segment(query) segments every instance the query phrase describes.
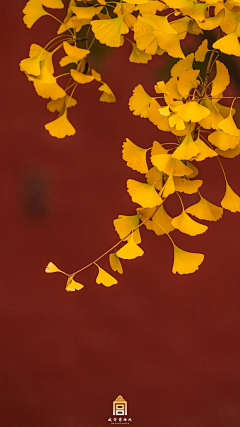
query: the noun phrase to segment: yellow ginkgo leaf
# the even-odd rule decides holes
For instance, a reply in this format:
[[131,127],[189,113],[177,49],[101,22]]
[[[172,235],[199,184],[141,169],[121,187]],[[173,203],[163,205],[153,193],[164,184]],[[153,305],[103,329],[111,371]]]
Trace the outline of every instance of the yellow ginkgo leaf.
[[174,182],[176,190],[176,191],[183,192],[187,194],[192,194],[196,193],[199,188],[203,183],[203,181],[201,180],[187,180],[186,178],[180,177],[174,177]]
[[151,221],[147,221],[145,224],[146,228],[150,230],[153,230],[158,236],[166,234],[165,233],[165,232],[169,233],[174,230],[174,228],[171,223],[172,219],[173,218],[169,216],[165,210],[163,205],[161,205],[157,212],[153,216]]
[[237,146],[233,149],[229,149],[225,151],[223,151],[218,148],[216,149],[216,153],[224,157],[229,158],[233,158],[240,154],[240,141]]
[[40,62],[40,73],[38,76],[28,75],[27,76],[30,81],[37,82],[43,84],[54,84],[56,83],[56,79],[53,75],[53,74],[49,69],[47,59],[45,59]]
[[118,281],[112,276],[104,270],[101,268],[96,264],[94,264],[98,267],[99,273],[98,271],[98,275],[96,279],[96,283],[98,284],[102,284],[107,287],[109,287],[113,285],[118,283]]
[[199,74],[200,70],[195,70],[191,69],[191,70],[184,71],[184,72],[180,74],[178,84],[178,92],[186,99],[192,89],[197,87],[199,81],[197,81],[197,78]]
[[140,84],[133,90],[133,94],[129,100],[129,108],[131,112],[132,110],[134,115],[139,115],[140,117],[147,118],[148,116],[148,112],[151,102],[152,98],[146,93],[141,84]]
[[72,28],[76,30],[76,32],[79,32],[83,26],[84,22],[83,20],[80,20],[75,17],[77,16],[71,16],[70,18],[61,24],[57,32],[59,35],[63,33]]
[[123,273],[123,269],[119,258],[116,252],[115,253],[111,253],[109,256],[109,262],[111,267],[113,271],[117,271],[121,274]]
[[185,71],[193,69],[192,68],[192,66],[194,58],[194,54],[192,53],[188,55],[187,54],[186,58],[180,60],[175,64],[174,65],[171,70],[171,76],[175,78]]
[[146,22],[141,16],[138,16],[137,22],[135,23],[133,28],[134,30],[134,38],[136,42],[138,49],[139,49],[150,55],[155,55],[157,51],[158,47],[158,44],[155,35],[153,27]]
[[164,81],[160,81],[158,82],[157,82],[155,86],[154,87],[154,88],[157,94],[158,93],[170,94],[167,89],[166,87],[166,83]]
[[23,19],[24,22],[28,28],[31,28],[36,21],[40,18],[45,15],[48,15],[48,13],[42,6],[42,2],[38,0],[29,0],[23,10],[24,15],[25,15]]
[[168,34],[163,32],[157,31],[155,31],[154,34],[160,48],[168,52],[169,55],[175,58],[185,58],[185,57],[180,45],[180,39],[178,35],[179,34]]
[[240,136],[240,132],[235,123],[232,117],[231,111],[227,118],[226,118],[218,123],[218,125],[219,129],[232,136],[238,137]]
[[51,262],[50,261],[46,267],[45,272],[48,273],[52,273],[59,272],[64,274],[67,275],[66,273],[59,269],[56,265]]
[[199,62],[204,62],[205,58],[206,55],[209,50],[208,47],[208,41],[209,40],[205,39],[198,48],[196,52],[195,53],[195,60]]
[[[122,27],[124,15],[121,16],[116,18],[104,20],[95,20],[91,22],[92,30],[97,40],[101,43],[111,47],[117,47],[121,46],[123,42],[122,39],[121,35],[123,27],[123,25]],[[128,28],[125,23],[126,30],[125,28],[124,34],[128,32]]]
[[219,130],[216,131],[208,135],[208,139],[210,142],[211,143],[216,146],[221,150],[225,151],[229,149],[233,149],[238,145],[239,141],[239,140],[236,136],[232,136],[219,129]]
[[182,162],[179,160],[173,159],[171,154],[156,154],[158,155],[153,155],[151,158],[153,165],[157,167],[159,171],[161,171],[167,174],[168,175],[170,175],[173,170],[173,176],[190,176],[192,173],[192,169],[191,169]]
[[198,135],[198,138],[194,141],[199,151],[199,152],[195,158],[193,159],[197,161],[202,161],[208,158],[216,157],[217,155],[217,153],[205,144]]
[[224,197],[221,202],[221,204],[223,208],[231,211],[232,212],[240,212],[240,198],[232,189],[226,181],[226,191]]
[[90,52],[88,49],[82,49],[75,46],[73,46],[66,42],[63,42],[63,46],[65,53],[69,56],[78,60],[80,60],[86,57]]
[[183,141],[181,143],[173,153],[172,158],[180,160],[191,160],[191,159],[196,157],[200,152],[197,146],[193,140],[192,138],[192,134],[190,133],[188,134],[187,134]]
[[217,72],[216,76],[213,81],[212,86],[211,96],[215,97],[223,92],[229,84],[230,83],[230,79],[227,67],[221,62],[220,61],[216,61]]
[[154,207],[159,205],[163,202],[161,198],[158,194],[155,189],[154,184],[146,184],[130,179],[127,181],[128,193],[129,193],[131,197],[133,202],[138,203],[140,206],[145,207]]
[[149,120],[161,130],[166,131],[171,131],[171,129],[168,122],[168,117],[163,115],[159,114],[159,110],[160,106],[158,102],[153,98],[152,98],[150,106],[147,111],[148,117]]
[[[146,4],[141,4],[141,6],[138,2],[139,6],[135,9],[137,9],[141,12],[139,13],[148,12],[154,14],[158,11],[162,12],[160,11],[164,10],[165,6],[165,4],[158,2],[157,2],[154,0],[150,0],[147,2],[144,3]],[[135,4],[134,0],[133,1],[134,3],[132,4]]]
[[76,132],[74,128],[69,121],[67,117],[67,108],[66,111],[59,117],[55,120],[45,125],[45,129],[49,131],[50,135],[56,137],[60,139],[65,138],[63,137],[74,135]]
[[223,210],[222,208],[211,203],[201,196],[200,201],[186,209],[186,212],[191,214],[199,219],[211,221],[215,221],[219,220],[222,216],[223,214]]
[[153,156],[159,154],[166,154],[169,152],[157,141],[153,141],[153,145],[151,151],[151,155]]
[[63,56],[59,62],[60,66],[63,67],[70,64],[78,64],[78,59],[77,59],[73,57],[68,56],[64,56],[64,58]]
[[185,129],[185,122],[176,114],[172,114],[169,118],[169,126],[172,128],[176,126],[176,129],[180,131]]
[[163,16],[155,15],[151,13],[145,13],[142,13],[142,17],[144,20],[145,21],[155,29],[153,30],[157,30],[167,34],[177,34],[177,33],[172,27],[168,21],[167,16]]
[[67,281],[66,288],[64,289],[68,292],[72,292],[78,290],[80,290],[85,286],[75,281],[72,276],[70,276]]
[[49,8],[57,9],[61,9],[64,8],[64,4],[63,4],[62,0],[41,0],[41,3],[45,6]]
[[170,116],[171,112],[168,105],[164,107],[162,107],[158,110],[161,115],[166,116]]
[[36,56],[35,57],[23,59],[20,63],[20,69],[26,73],[30,75],[37,76],[39,76],[41,72],[40,66],[40,62],[42,59],[42,55],[40,54]]
[[237,31],[236,30],[231,33],[221,38],[215,42],[214,42],[212,46],[214,49],[218,49],[222,52],[229,55],[233,55],[239,57],[240,55],[240,44],[239,44]]
[[156,167],[152,167],[147,173],[145,176],[146,176],[148,184],[156,184],[154,185],[157,190],[161,190],[162,186],[162,184],[163,172],[160,172]]
[[146,174],[148,172],[148,168],[146,160],[146,154],[148,150],[149,149],[144,149],[136,145],[131,141],[127,138],[126,137],[126,142],[123,143],[123,151],[122,149],[123,159],[127,162],[127,166],[128,166],[134,170],[137,170],[138,172]]
[[102,6],[96,6],[98,7],[93,6],[85,7],[77,7],[73,6],[71,9],[72,11],[80,20],[85,19],[91,19],[96,15],[100,13],[102,9]]
[[131,236],[131,238],[121,249],[117,251],[117,255],[119,258],[126,259],[134,259],[144,254],[144,252],[135,242],[133,238],[133,236]]
[[208,17],[202,22],[198,22],[199,27],[204,30],[212,30],[220,26],[221,22],[223,21],[224,17],[225,14],[223,8],[216,16]]
[[[138,227],[139,223],[139,215],[130,216],[120,215],[119,214],[118,218],[113,221],[114,227],[120,238],[120,239],[129,240],[133,234],[134,241],[138,244],[139,243],[141,243],[141,237],[140,233],[139,228],[137,230],[133,231],[134,229]],[[129,233],[133,233],[131,235],[126,238],[125,238]]]
[[191,101],[184,104],[175,107],[174,110],[178,115],[181,118],[186,122],[198,122],[203,119],[207,117],[210,113],[209,109],[201,105],[195,101]]
[[168,196],[172,194],[176,191],[174,182],[173,177],[173,171],[172,171],[167,180],[163,188],[162,193],[163,198],[167,198]]
[[40,96],[47,99],[50,98],[53,100],[58,100],[56,99],[63,98],[66,94],[66,92],[56,83],[50,84],[46,84],[36,81],[34,81],[34,86],[37,93]]
[[71,69],[70,72],[72,77],[77,83],[84,84],[91,82],[96,79],[93,77],[95,76],[87,75],[85,74],[73,69]]
[[51,74],[54,74],[54,70],[52,58],[53,57],[53,53],[41,47],[40,45],[34,43],[32,44],[31,44],[29,52],[29,57],[32,58],[41,54],[41,61],[45,60],[48,69]]
[[180,275],[185,274],[194,273],[197,269],[198,271],[199,266],[203,261],[204,260],[204,256],[203,254],[195,253],[191,253],[183,250],[179,248],[174,244],[174,261],[172,271],[174,274],[179,273]]
[[129,58],[129,61],[135,63],[140,63],[144,64],[148,63],[148,61],[152,59],[152,55],[148,54],[143,51],[142,51],[139,49],[138,48],[134,42],[132,45],[132,51]]
[[99,100],[103,102],[112,103],[116,102],[116,98],[109,86],[105,83],[103,83],[103,85],[98,88],[98,90],[103,92]]
[[208,228],[207,226],[200,224],[197,222],[191,219],[184,210],[183,210],[181,214],[173,219],[172,221],[172,225],[183,233],[193,236],[195,236],[204,233]]
[[77,103],[77,101],[73,98],[71,98],[67,95],[62,98],[61,98],[54,100],[49,101],[47,105],[47,109],[51,112],[55,112],[56,111],[61,112],[67,105],[67,109],[68,108],[75,106]]

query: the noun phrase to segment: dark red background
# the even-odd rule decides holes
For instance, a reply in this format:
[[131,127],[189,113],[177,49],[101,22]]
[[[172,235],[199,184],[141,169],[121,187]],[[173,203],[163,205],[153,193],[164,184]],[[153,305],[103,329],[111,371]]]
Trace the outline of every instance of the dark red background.
[[[193,238],[174,232],[176,243],[184,249],[205,253],[205,261],[197,273],[181,277],[171,273],[173,254],[171,243],[166,236],[157,238],[152,232],[142,230],[144,257],[124,263],[124,275],[119,277],[119,284],[108,289],[95,283],[97,270],[94,266],[77,278],[86,286],[81,292],[65,293],[65,277],[59,274],[47,275],[43,271],[50,260],[67,272],[72,272],[90,262],[118,240],[111,221],[119,214],[133,215],[135,207],[126,190],[127,178],[139,179],[139,174],[129,169],[121,158],[121,146],[126,137],[143,147],[149,147],[154,139],[161,141],[167,137],[146,120],[133,116],[126,105],[133,89],[140,82],[153,95],[153,85],[164,71],[162,59],[154,57],[151,66],[130,64],[127,60],[130,53],[129,45],[113,50],[94,64],[117,96],[117,105],[100,103],[96,84],[80,87],[77,94],[78,106],[69,112],[69,118],[78,131],[75,136],[62,140],[52,139],[43,127],[56,116],[46,110],[46,101],[37,96],[31,84],[19,70],[19,61],[26,57],[31,43],[45,44],[53,35],[58,26],[47,17],[36,23],[31,31],[24,26],[22,19],[23,0],[12,2],[1,0],[2,53],[1,60],[1,197],[2,201],[1,216],[1,382],[0,419],[3,427],[89,427],[110,425],[107,420],[112,414],[112,402],[120,393],[127,399],[134,426],[193,427],[236,427],[240,423],[239,309],[239,247],[240,215],[224,212],[223,220],[210,224],[206,234]],[[217,161],[213,159],[200,164],[200,177],[206,180],[201,194],[219,205],[224,193],[224,180]],[[223,160],[231,185],[240,194],[240,161],[238,157],[233,160]],[[171,213],[180,213],[179,203],[176,197]],[[107,258],[99,264],[110,272]],[[190,205],[190,198],[185,198],[186,205]]]

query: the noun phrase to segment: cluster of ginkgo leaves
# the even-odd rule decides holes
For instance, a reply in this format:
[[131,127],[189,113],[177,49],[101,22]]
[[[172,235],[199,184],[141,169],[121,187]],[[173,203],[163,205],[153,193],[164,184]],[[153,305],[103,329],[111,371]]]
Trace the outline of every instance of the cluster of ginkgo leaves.
[[[44,48],[34,43],[30,48],[29,57],[21,61],[20,68],[32,83],[38,95],[49,100],[46,106],[51,113],[58,112],[58,117],[44,126],[51,135],[60,138],[74,134],[75,130],[68,118],[68,109],[78,104],[73,95],[78,86],[96,81],[101,84],[98,89],[102,92],[100,101],[112,103],[116,101],[114,94],[91,64],[91,49],[96,39],[102,44],[112,47],[120,47],[125,41],[133,45],[129,61],[146,65],[153,55],[168,55],[178,60],[171,69],[171,77],[167,82],[158,81],[154,88],[157,96],[149,96],[140,83],[134,90],[129,102],[129,107],[133,114],[150,120],[160,130],[175,135],[175,142],[161,143],[154,141],[149,149],[143,149],[127,138],[123,145],[123,158],[129,167],[145,176],[145,182],[129,179],[127,183],[128,193],[137,205],[136,214],[131,216],[120,215],[113,223],[121,241],[96,260],[72,274],[67,274],[60,270],[52,263],[47,264],[46,272],[61,272],[68,276],[66,291],[82,290],[83,285],[74,280],[75,275],[93,264],[98,268],[97,282],[109,287],[118,281],[98,265],[97,261],[110,252],[109,260],[112,270],[122,274],[121,259],[134,259],[142,255],[140,228],[143,224],[158,236],[167,234],[173,245],[174,260],[172,269],[173,273],[186,274],[195,272],[204,259],[204,254],[188,252],[177,247],[170,235],[176,229],[190,236],[195,236],[204,233],[208,227],[195,220],[216,221],[222,217],[224,209],[234,212],[240,212],[240,198],[231,188],[222,165],[220,158],[235,158],[240,152],[240,132],[233,118],[236,111],[233,106],[236,96],[229,107],[221,103],[227,98],[223,94],[230,82],[229,70],[220,59],[221,54],[240,56],[240,2],[233,0],[222,1],[212,0],[163,0],[85,1],[69,0],[63,21],[51,13],[51,9],[64,9],[63,0],[29,0],[23,11],[25,23],[29,29],[40,18],[46,15],[60,22],[57,34]],[[198,174],[197,165],[206,159],[218,160],[223,172],[226,186],[220,206],[215,205],[201,195],[200,191],[203,181],[195,178]],[[167,213],[163,203],[176,193],[182,208],[181,214],[173,218]],[[53,54],[61,49],[63,55],[59,64],[66,71],[55,77]],[[199,201],[186,209],[180,194],[199,194]],[[184,52],[184,44],[189,34],[198,36],[192,52],[186,56]],[[216,41],[210,47],[204,33],[210,30]],[[207,62],[206,73],[202,75],[200,62]],[[60,86],[59,81],[61,77],[67,78],[65,87]],[[151,168],[146,154],[151,150]],[[122,247],[115,249],[123,243]]]

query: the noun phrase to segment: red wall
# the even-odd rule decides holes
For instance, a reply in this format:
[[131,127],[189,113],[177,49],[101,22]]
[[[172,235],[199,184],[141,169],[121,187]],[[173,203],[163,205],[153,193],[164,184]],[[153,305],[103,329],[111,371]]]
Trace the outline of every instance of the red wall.
[[[98,65],[99,70],[118,98],[118,104],[110,105],[98,102],[99,93],[95,84],[80,88],[77,95],[78,105],[68,113],[78,133],[62,141],[49,136],[43,126],[54,117],[46,109],[46,101],[37,97],[33,88],[19,69],[18,62],[27,56],[31,42],[43,44],[55,35],[47,28],[51,18],[43,18],[29,31],[22,23],[23,0],[11,3],[1,0],[2,33],[1,82],[2,105],[1,122],[2,149],[1,160],[1,321],[1,379],[0,420],[3,427],[90,427],[111,425],[107,420],[112,414],[112,402],[120,393],[127,399],[134,426],[193,427],[237,427],[240,422],[239,397],[239,334],[240,330],[239,317],[239,246],[240,215],[225,212],[222,221],[210,224],[207,234],[191,238],[174,231],[176,243],[184,249],[205,253],[205,261],[197,273],[182,277],[171,273],[173,254],[171,244],[166,236],[158,238],[147,230],[142,231],[144,257],[123,264],[124,274],[119,279],[119,284],[108,289],[95,283],[97,268],[91,267],[78,278],[86,286],[81,292],[65,293],[65,277],[61,275],[45,275],[44,268],[51,260],[64,270],[72,272],[91,261],[118,240],[111,221],[119,214],[134,214],[134,206],[126,190],[127,178],[138,179],[138,174],[127,167],[121,157],[121,145],[127,136],[142,147],[149,147],[154,139],[167,138],[146,120],[133,116],[126,106],[133,89],[140,82],[153,95],[153,84],[161,75],[162,59],[155,57],[151,67],[127,63],[130,45],[115,50]],[[224,192],[224,180],[217,161],[213,159],[203,163],[199,177],[205,179],[202,194],[214,202],[219,204]],[[240,159],[223,160],[231,185],[240,194]],[[172,212],[180,213],[177,197]],[[107,258],[100,265],[110,271]],[[32,215],[37,202],[37,214]],[[185,197],[186,205],[192,201]]]

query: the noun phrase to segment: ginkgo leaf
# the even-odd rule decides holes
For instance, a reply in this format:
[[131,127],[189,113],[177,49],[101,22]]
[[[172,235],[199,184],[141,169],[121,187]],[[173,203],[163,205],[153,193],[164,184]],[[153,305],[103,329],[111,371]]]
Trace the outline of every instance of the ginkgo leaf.
[[163,188],[162,193],[163,198],[167,198],[168,196],[172,194],[176,191],[174,182],[173,177],[173,171],[172,171],[167,180]]
[[157,82],[155,86],[154,87],[154,88],[157,94],[158,93],[170,94],[167,89],[166,87],[166,83],[164,81],[160,81],[158,82]]
[[163,202],[161,198],[156,191],[154,187],[154,184],[146,184],[130,179],[127,181],[128,193],[129,193],[131,197],[133,202],[138,203],[140,206],[145,207],[154,207],[159,205]]
[[214,49],[218,49],[222,52],[229,55],[233,55],[239,57],[240,55],[240,45],[238,39],[237,31],[236,30],[231,33],[221,38],[215,42],[214,42],[212,46]]
[[208,228],[207,226],[200,224],[197,222],[191,219],[187,214],[185,210],[183,210],[181,214],[173,219],[172,221],[172,225],[183,233],[193,236],[204,233]]
[[32,58],[41,54],[41,61],[45,60],[48,69],[51,74],[54,74],[54,70],[52,58],[53,56],[53,52],[50,52],[39,45],[34,43],[32,44],[31,44],[29,52],[29,57]]
[[132,47],[132,51],[129,58],[129,61],[135,63],[140,63],[144,64],[148,63],[148,61],[152,59],[152,55],[148,54],[143,51],[141,51],[133,42]]
[[[160,11],[164,10],[165,6],[165,4],[158,2],[157,2],[154,0],[150,0],[147,2],[144,3],[146,4],[139,4],[138,2],[139,6],[135,9],[137,9],[141,12],[139,13],[148,12],[154,14],[158,11],[162,12]],[[133,0],[133,4],[135,4],[134,0]]]
[[225,209],[229,210],[232,212],[240,212],[240,198],[232,189],[226,181],[226,191],[224,197],[221,202],[221,206]]
[[216,149],[216,153],[224,157],[229,158],[233,158],[240,154],[240,141],[237,146],[233,149],[229,149],[225,151],[223,151],[218,148]]
[[180,45],[180,40],[178,34],[168,34],[163,32],[157,31],[155,31],[154,34],[160,48],[168,52],[169,55],[175,58],[185,58],[185,57]]
[[148,113],[149,107],[151,103],[152,98],[146,93],[141,84],[140,84],[133,90],[133,94],[129,100],[129,108],[131,112],[132,110],[134,115],[138,115],[141,117],[146,118],[148,117]]
[[223,209],[220,207],[213,204],[201,196],[200,201],[186,209],[186,212],[191,214],[199,219],[211,221],[216,221],[220,219],[222,217],[223,213]]
[[63,67],[67,65],[75,63],[76,64],[78,64],[78,59],[74,58],[75,57],[65,56],[64,58],[63,56],[59,62],[60,66]]
[[119,258],[126,259],[134,259],[144,254],[144,252],[135,242],[133,238],[133,236],[131,236],[131,238],[121,249],[117,251],[117,255]]
[[56,99],[58,100],[53,100],[49,101],[47,105],[47,109],[51,112],[55,112],[56,111],[61,112],[67,105],[67,109],[68,108],[75,106],[77,103],[77,101],[73,98],[71,98],[67,95],[62,98]]
[[[141,243],[141,237],[140,233],[139,228],[137,230],[133,231],[134,229],[138,227],[139,223],[139,215],[130,216],[120,215],[119,214],[118,218],[113,221],[114,226],[116,231],[121,239],[128,240],[130,240],[132,234],[133,234],[134,241],[138,244],[139,243]],[[126,238],[125,238],[128,234],[132,233],[131,235]]]
[[25,15],[23,19],[24,22],[28,28],[31,28],[36,21],[40,18],[45,15],[48,15],[48,13],[42,6],[42,2],[38,0],[29,0],[23,10],[24,15]]
[[224,10],[223,9],[215,16],[208,17],[202,22],[198,22],[199,27],[204,30],[212,30],[220,26],[220,25],[224,18],[225,14]]
[[104,270],[101,268],[96,264],[94,264],[98,267],[99,273],[98,271],[98,275],[96,279],[96,283],[98,284],[102,284],[107,287],[109,287],[113,285],[118,283],[118,281],[112,276]]
[[192,53],[188,55],[185,58],[180,60],[175,64],[174,65],[171,70],[171,76],[175,78],[185,71],[193,69],[192,68],[192,66],[194,58],[194,54]]
[[192,89],[197,87],[197,78],[199,74],[200,70],[195,70],[191,69],[191,70],[184,71],[184,72],[180,74],[179,78],[178,87],[178,92],[186,99]]
[[109,262],[111,267],[113,271],[116,271],[121,274],[123,273],[123,269],[119,258],[116,252],[109,254]]
[[195,60],[199,62],[204,62],[207,52],[209,51],[208,46],[208,40],[206,39],[204,39],[200,46],[198,48],[196,52],[195,53]]
[[34,57],[24,59],[19,63],[21,71],[23,71],[28,74],[36,76],[39,76],[41,72],[40,67],[40,61],[42,60],[41,55],[41,54],[38,55]]
[[146,176],[148,184],[156,184],[154,185],[157,190],[161,190],[162,186],[162,184],[163,172],[160,172],[156,167],[152,167],[147,173],[145,176]]
[[203,254],[187,252],[179,248],[174,244],[174,261],[172,271],[174,274],[179,273],[180,275],[185,274],[193,273],[197,270],[204,259],[204,255]]
[[83,20],[80,20],[75,17],[77,16],[71,16],[69,19],[61,24],[57,32],[59,35],[63,33],[72,28],[76,30],[76,32],[79,32],[83,26],[84,22]]
[[30,81],[37,82],[43,84],[56,84],[56,79],[53,75],[53,74],[49,69],[47,59],[45,59],[40,62],[40,73],[37,77],[30,75],[27,76]]
[[170,116],[171,112],[168,105],[164,107],[163,107],[158,110],[161,115],[166,116]]
[[202,161],[208,158],[216,157],[217,155],[217,153],[205,144],[199,136],[198,134],[198,138],[194,141],[199,151],[199,152],[195,158],[193,159],[197,161]]
[[55,120],[45,125],[45,129],[49,131],[50,135],[56,137],[60,139],[65,138],[63,137],[74,135],[76,132],[74,128],[69,121],[67,117],[67,108],[66,111],[59,117]]
[[66,273],[59,269],[56,265],[51,262],[49,262],[45,269],[45,272],[48,273],[52,273],[59,272],[64,274],[67,275]]
[[[123,20],[124,16],[123,15],[121,16],[116,18],[104,20],[95,20],[91,22],[92,30],[97,40],[101,43],[111,47],[117,47],[121,46],[122,42],[122,38],[121,36]],[[128,28],[125,23],[125,25],[127,29],[124,33],[128,33]]]
[[179,160],[173,159],[171,154],[159,154],[157,155],[153,155],[151,158],[153,165],[157,167],[159,171],[161,171],[167,174],[168,175],[170,175],[173,170],[173,176],[183,176],[187,175],[187,176],[192,174],[192,170]]
[[169,124],[171,128],[175,126],[176,126],[177,131],[178,130],[184,130],[186,126],[185,127],[185,122],[176,114],[174,114],[169,117]]
[[50,84],[46,84],[36,81],[34,81],[34,86],[37,93],[40,96],[47,99],[47,98],[51,98],[52,100],[56,100],[60,98],[63,98],[66,94],[66,92],[56,83]]
[[63,42],[63,46],[65,53],[69,56],[78,60],[84,59],[90,52],[88,49],[82,49],[75,46],[73,46],[66,42]]
[[176,191],[183,192],[187,194],[193,194],[197,192],[197,191],[203,183],[203,181],[201,180],[187,180],[186,178],[180,177],[174,177],[174,183],[176,190]]
[[116,102],[116,98],[109,86],[105,83],[103,83],[103,85],[98,88],[98,90],[103,92],[103,93],[100,98],[100,101],[109,103],[113,103]]
[[153,156],[159,154],[166,154],[169,152],[157,141],[153,141],[153,143],[151,151],[151,155]]
[[98,7],[93,6],[87,7],[77,7],[73,6],[71,9],[80,20],[85,19],[91,19],[96,15],[100,13],[102,9],[102,6],[96,6]]
[[41,3],[45,6],[49,8],[57,9],[61,9],[64,8],[64,4],[63,4],[62,0],[41,0]]
[[143,50],[148,54],[153,55],[157,54],[156,53],[158,48],[158,44],[155,36],[153,27],[146,22],[141,16],[138,16],[137,22],[135,23],[133,28],[134,32],[134,38],[136,42],[138,49]]
[[91,82],[96,79],[93,77],[95,76],[87,75],[85,74],[73,69],[71,69],[70,72],[72,77],[77,83],[84,84]]
[[221,62],[220,61],[216,61],[217,73],[213,81],[212,86],[211,96],[215,97],[223,92],[229,84],[230,83],[230,79],[227,67]]
[[146,12],[142,14],[142,18],[150,25],[156,30],[160,31],[167,34],[177,34],[177,33],[172,27],[168,21],[167,16],[164,16],[154,15],[151,13],[146,13]]
[[172,217],[168,215],[166,211],[165,210],[163,205],[161,205],[157,212],[153,216],[151,221],[147,221],[145,224],[146,228],[155,232],[157,236],[164,235],[166,232],[169,233],[174,230],[174,228],[171,223],[172,219]]
[[159,111],[160,106],[158,102],[153,98],[152,98],[150,106],[148,110],[147,109],[148,118],[152,123],[158,127],[158,129],[165,131],[169,131],[172,129],[169,127],[168,118],[168,117],[160,115],[158,109]]
[[226,118],[220,122],[218,124],[219,129],[232,136],[240,137],[240,132],[235,123],[232,117],[231,111],[227,118]]
[[198,122],[206,117],[210,114],[210,110],[207,108],[201,105],[195,101],[191,101],[184,104],[175,107],[174,110],[178,115],[181,118],[186,122]]
[[72,276],[70,276],[67,281],[66,288],[64,289],[68,292],[72,292],[78,290],[80,290],[85,286],[75,281]]
[[219,129],[219,130],[216,131],[208,135],[208,139],[212,144],[216,146],[220,149],[224,151],[225,150],[232,149],[236,147],[238,145],[239,141],[239,140],[236,136],[232,136]]
[[145,173],[144,174],[148,172],[148,168],[146,160],[146,154],[148,150],[149,149],[144,149],[136,145],[131,141],[127,138],[126,137],[126,142],[123,143],[123,148],[122,152],[123,156],[123,161],[124,159],[127,163],[127,167],[128,166],[134,170],[136,170],[141,173]]
[[186,136],[181,143],[173,153],[171,157],[180,160],[191,160],[191,159],[196,157],[200,152],[197,146],[193,140],[192,138],[192,134],[190,133],[186,135]]

